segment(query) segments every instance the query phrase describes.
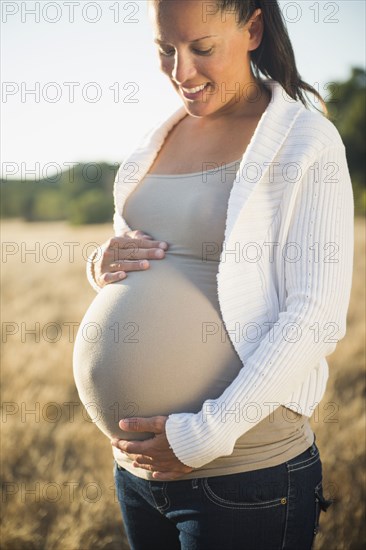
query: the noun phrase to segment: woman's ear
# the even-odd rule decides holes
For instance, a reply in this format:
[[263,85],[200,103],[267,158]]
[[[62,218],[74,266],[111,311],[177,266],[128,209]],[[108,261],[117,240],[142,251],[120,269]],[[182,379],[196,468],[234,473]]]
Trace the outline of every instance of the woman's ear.
[[249,20],[247,24],[248,25],[247,29],[249,33],[249,52],[257,49],[261,43],[264,31],[264,26],[262,10],[257,8],[253,13]]

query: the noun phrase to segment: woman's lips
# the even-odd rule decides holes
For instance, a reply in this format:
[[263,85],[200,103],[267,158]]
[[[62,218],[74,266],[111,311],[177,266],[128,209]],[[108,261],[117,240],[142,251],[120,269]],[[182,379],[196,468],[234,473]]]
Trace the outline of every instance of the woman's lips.
[[[195,99],[199,98],[203,91],[205,91],[209,85],[209,83],[206,83],[201,89],[196,92],[190,92],[185,88],[180,87],[180,90],[184,97],[185,97],[188,99]],[[190,89],[194,89],[196,88],[192,88]]]

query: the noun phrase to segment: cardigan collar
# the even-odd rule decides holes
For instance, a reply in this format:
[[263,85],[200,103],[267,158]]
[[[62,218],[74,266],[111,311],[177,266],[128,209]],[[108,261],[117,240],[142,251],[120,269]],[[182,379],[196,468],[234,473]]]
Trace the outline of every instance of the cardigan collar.
[[[271,89],[272,96],[270,102],[261,117],[249,144],[241,160],[238,172],[233,184],[229,198],[225,232],[225,240],[228,241],[238,219],[248,205],[249,199],[255,192],[289,133],[298,115],[304,108],[303,104],[290,98],[280,84],[273,80],[267,79],[262,82]],[[148,172],[171,129],[188,113],[183,105],[158,126],[148,133],[144,140],[134,152],[123,161],[122,170],[128,170],[133,177],[124,178],[123,185],[115,184],[115,201],[122,215],[123,205],[128,196]],[[130,166],[138,168],[131,174]]]

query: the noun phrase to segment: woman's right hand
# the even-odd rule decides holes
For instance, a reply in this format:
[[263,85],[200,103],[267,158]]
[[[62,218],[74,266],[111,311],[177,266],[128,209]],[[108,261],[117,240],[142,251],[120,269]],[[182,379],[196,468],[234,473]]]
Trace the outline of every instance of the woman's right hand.
[[149,259],[163,259],[168,246],[166,242],[152,240],[152,237],[139,230],[127,231],[121,236],[111,238],[101,245],[97,258],[94,262],[94,277],[96,282],[101,288],[106,285],[126,278],[129,271],[145,270],[149,268]]

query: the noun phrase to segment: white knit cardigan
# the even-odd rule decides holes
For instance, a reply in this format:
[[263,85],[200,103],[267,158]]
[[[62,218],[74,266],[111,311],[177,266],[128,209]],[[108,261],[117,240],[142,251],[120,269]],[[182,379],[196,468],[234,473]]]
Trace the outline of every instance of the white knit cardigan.
[[[243,364],[239,374],[218,398],[205,400],[199,412],[170,414],[166,423],[166,434],[173,451],[180,461],[193,468],[201,467],[218,457],[231,454],[237,439],[282,404],[295,411],[310,417],[323,397],[328,377],[327,357],[335,350],[338,341],[344,337],[352,282],[354,238],[354,199],[344,146],[336,127],[321,114],[305,108],[301,102],[292,100],[277,82],[268,79],[265,84],[271,87],[272,97],[243,156],[229,197],[224,241],[217,275],[217,293],[224,325]],[[144,136],[141,144],[124,159],[116,177],[114,189],[115,208],[114,221],[115,236],[120,236],[127,230],[144,228],[130,228],[122,217],[125,200],[148,171],[172,127],[187,114],[184,105]],[[96,291],[101,290],[93,280],[88,261],[88,279]]]

